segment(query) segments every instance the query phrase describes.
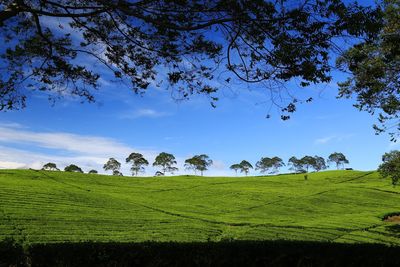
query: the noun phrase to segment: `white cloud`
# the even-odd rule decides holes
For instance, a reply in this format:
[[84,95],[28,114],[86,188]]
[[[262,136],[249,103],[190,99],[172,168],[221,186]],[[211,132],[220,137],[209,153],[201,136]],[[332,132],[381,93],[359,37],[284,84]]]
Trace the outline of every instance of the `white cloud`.
[[332,135],[316,139],[314,142],[314,144],[320,145],[325,144],[331,142],[340,142],[344,140],[348,139],[354,136],[354,134],[344,134],[342,135]]
[[223,170],[225,169],[225,165],[222,161],[218,160],[214,160],[212,165],[213,167],[213,169],[219,170]]
[[144,108],[146,109],[139,109],[137,110],[124,113],[119,116],[122,119],[127,119],[146,118],[156,118],[163,117],[171,115],[170,113],[158,111],[153,109],[148,109]]
[[85,155],[102,155],[125,154],[132,152],[132,148],[112,139],[94,136],[88,136],[59,132],[52,133],[40,132],[36,132],[11,128],[3,127],[0,126],[0,142],[13,143],[32,144],[40,147],[54,149],[64,150],[68,152],[79,153]]
[[327,137],[319,138],[314,141],[315,144],[325,144],[331,141],[336,137],[334,136],[329,136]]
[[13,128],[25,128],[24,126],[18,123],[10,122],[0,122],[0,127]]
[[[138,149],[122,143],[110,138],[82,135],[60,132],[53,133],[45,132],[36,132],[20,128],[4,127],[3,123],[0,126],[0,142],[3,146],[0,145],[0,168],[39,168],[48,162],[54,162],[62,168],[69,164],[76,164],[87,170],[94,168],[101,172],[103,165],[109,157],[114,157],[123,162],[128,155],[135,151],[143,154],[149,161],[154,159],[157,154],[157,151]],[[124,166],[122,171],[126,174],[130,173],[129,166]],[[32,148],[43,150],[46,152],[33,152]],[[14,144],[25,149],[19,149],[13,148]]]
[[[20,125],[9,125],[6,127],[4,123],[0,123],[0,169],[12,169],[27,168],[40,169],[46,162],[54,162],[61,169],[70,164],[75,164],[79,166],[86,172],[91,169],[95,169],[104,174],[102,167],[109,157],[114,157],[123,164],[121,170],[126,176],[131,174],[129,165],[125,164],[125,159],[131,152],[138,152],[143,154],[150,164],[146,169],[145,176],[151,176],[155,173],[157,169],[150,166],[160,151],[137,149],[131,146],[110,138],[95,136],[81,135],[62,132],[51,133],[47,132],[38,132],[32,131]],[[214,165],[204,174],[208,176],[225,176],[229,174],[229,170],[225,170],[223,162],[218,160],[214,160]],[[174,175],[188,174],[183,165],[186,158],[177,156],[179,172]],[[18,148],[13,146],[18,145]]]
[[50,154],[41,153],[33,152],[25,150],[6,147],[4,146],[0,146],[0,168],[31,168],[38,169],[42,167],[45,163],[49,162],[53,162],[57,164],[60,169],[70,164],[76,164],[82,167],[87,170],[92,168],[96,168],[101,171],[102,166],[109,157],[91,156],[84,156],[80,155],[72,156],[62,156]]
[[7,161],[0,161],[0,168],[5,169],[19,169],[28,167],[25,165],[27,164],[17,162]]

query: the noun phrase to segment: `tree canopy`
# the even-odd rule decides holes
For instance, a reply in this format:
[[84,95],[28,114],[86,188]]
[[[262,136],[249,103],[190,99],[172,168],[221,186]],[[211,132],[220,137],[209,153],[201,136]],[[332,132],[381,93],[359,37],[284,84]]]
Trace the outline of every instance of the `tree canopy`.
[[343,82],[339,83],[340,88],[339,97],[349,98],[355,95],[357,100],[355,106],[360,110],[364,110],[373,114],[378,112],[378,124],[373,125],[377,133],[388,131],[394,141],[400,133],[399,114],[400,116],[400,4],[398,0],[383,0],[381,4],[383,24],[376,38],[366,40],[353,46],[337,59],[337,65],[341,70],[349,72],[351,75]]
[[[0,72],[0,110],[11,110],[25,107],[27,96],[32,92],[47,92],[50,99],[73,95],[90,102],[95,101],[93,90],[101,86],[100,72],[111,74],[110,81],[124,84],[135,92],[141,94],[152,84],[169,88],[176,99],[185,99],[194,94],[203,94],[209,96],[212,106],[218,99],[216,93],[220,88],[230,86],[234,81],[246,84],[258,84],[270,90],[271,94],[285,93],[284,83],[296,78],[301,88],[316,83],[331,81],[331,51],[337,48],[336,39],[343,36],[358,37],[370,40],[382,32],[382,13],[380,8],[363,7],[357,4],[347,4],[339,0],[264,1],[244,0],[194,0],[190,1],[172,0],[165,1],[147,0],[60,0],[56,1],[44,0],[29,1],[5,0],[0,3],[0,32],[2,47],[0,58],[0,65],[5,71]],[[305,101],[291,96],[289,101],[277,104],[283,112],[282,119],[287,119],[296,109],[296,104]],[[273,97],[273,103],[282,98]],[[105,67],[99,71],[98,65]]]
[[119,162],[114,158],[111,158],[104,164],[103,169],[106,171],[110,170],[114,173],[112,174],[118,176],[120,172],[119,171],[121,167],[121,163]]
[[315,158],[311,156],[305,156],[300,159],[300,164],[301,164],[303,169],[307,172],[309,171],[309,168],[313,168],[315,166],[316,162]]
[[296,173],[305,172],[305,169],[304,171],[302,160],[297,158],[298,157],[292,156],[288,161],[288,166],[290,166],[289,169]]
[[203,174],[203,172],[209,169],[207,168],[213,164],[213,162],[209,157],[208,155],[202,154],[200,155],[196,155],[191,158],[185,160],[185,165],[186,169],[193,170],[194,170],[196,174],[199,170],[202,176]]
[[230,169],[235,171],[236,175],[237,175],[238,170],[242,169],[241,168],[240,164],[232,164],[230,167]]
[[272,173],[277,173],[281,167],[285,166],[285,165],[282,159],[278,157],[268,158],[270,157],[262,157],[256,164],[256,170],[260,170],[261,173],[265,173],[269,171],[269,173],[274,174]]
[[382,156],[382,159],[383,163],[379,166],[378,171],[381,175],[381,176],[385,178],[390,177],[392,180],[393,187],[394,186],[399,183],[400,177],[400,151],[396,150],[386,153]]
[[64,168],[64,171],[69,172],[76,172],[83,173],[83,170],[79,167],[76,165],[72,164],[67,166]]
[[343,153],[337,152],[333,152],[335,153],[330,154],[328,158],[328,162],[337,164],[336,165],[337,169],[339,169],[342,164],[342,168],[344,168],[344,164],[348,164],[349,162],[348,160]]
[[142,154],[133,152],[126,158],[126,163],[128,163],[132,164],[131,171],[132,171],[132,175],[136,175],[137,176],[139,172],[144,172],[144,167],[149,165],[149,162],[144,158]]
[[316,155],[315,157],[307,155],[299,159],[294,156],[289,159],[288,164],[290,167],[289,169],[297,173],[306,172],[308,172],[310,168],[314,169],[316,171],[327,169],[327,167],[326,162],[324,158]]
[[42,170],[48,170],[55,171],[59,171],[59,170],[56,165],[57,164],[53,163],[49,162],[49,163],[44,164],[42,168]]
[[314,163],[313,167],[317,172],[323,170],[327,169],[327,167],[326,162],[324,158],[319,156],[314,156],[314,160],[313,164]]
[[164,176],[164,173],[160,171],[155,171],[157,172],[153,175],[157,177]]
[[245,160],[243,160],[239,163],[240,169],[240,171],[246,175],[247,176],[251,168],[252,170],[253,168],[252,164]]
[[116,176],[123,176],[123,174],[118,170],[113,170],[113,174],[111,175]]
[[174,155],[164,152],[161,152],[155,159],[153,166],[158,166],[162,168],[162,173],[164,174],[168,172],[173,173],[176,171],[178,171],[178,169],[179,168],[172,166],[177,164],[177,162]]

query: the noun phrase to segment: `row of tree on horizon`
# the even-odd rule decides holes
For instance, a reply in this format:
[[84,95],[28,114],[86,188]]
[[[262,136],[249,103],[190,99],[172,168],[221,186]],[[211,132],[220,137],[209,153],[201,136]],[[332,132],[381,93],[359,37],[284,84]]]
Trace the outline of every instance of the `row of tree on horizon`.
[[[317,172],[328,168],[330,163],[334,163],[337,169],[344,168],[344,165],[350,163],[345,155],[339,152],[333,152],[326,160],[322,157],[318,156],[306,156],[299,158],[294,156],[289,159],[287,165],[292,172],[299,173],[307,173],[312,169]],[[271,158],[267,157],[263,157],[256,163],[254,168],[252,164],[246,160],[242,160],[240,163],[236,163],[230,166],[230,169],[234,171],[237,175],[239,171],[247,176],[251,168],[257,170],[261,173],[277,174],[279,169],[286,165],[280,157],[275,156]],[[174,155],[166,152],[161,152],[155,159],[152,166],[161,169],[155,173],[155,176],[163,176],[168,173],[172,174],[179,170],[176,166],[177,162]],[[185,169],[194,171],[195,174],[199,173],[202,175],[214,163],[207,154],[199,154],[185,160],[184,165]],[[140,153],[133,152],[125,160],[126,163],[131,165],[132,176],[136,176],[140,173],[145,172],[145,167],[149,165],[148,160]],[[110,158],[103,166],[104,171],[111,171],[113,176],[122,176],[121,170],[121,163],[114,158]],[[63,169],[67,172],[78,172],[83,173],[83,171],[78,165],[70,164]],[[49,162],[43,166],[43,170],[59,171],[57,164]],[[94,174],[99,172],[93,169],[87,173]]]

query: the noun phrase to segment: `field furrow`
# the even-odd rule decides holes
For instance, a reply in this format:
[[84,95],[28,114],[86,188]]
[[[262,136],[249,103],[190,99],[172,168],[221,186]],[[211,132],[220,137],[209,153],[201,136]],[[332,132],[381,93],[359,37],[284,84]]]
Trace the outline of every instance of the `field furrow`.
[[400,211],[400,190],[391,186],[389,180],[383,180],[374,172],[344,171],[330,171],[318,173],[310,173],[305,181],[303,175],[283,175],[259,177],[199,177],[189,176],[150,178],[116,177],[101,175],[89,175],[72,173],[23,170],[2,170],[0,174],[0,239],[13,238],[19,242],[35,243],[82,242],[88,241],[109,242],[179,241],[177,242],[239,240],[296,240],[353,243],[381,243],[389,245],[400,245],[400,228],[395,224],[382,221],[383,216],[388,213]]

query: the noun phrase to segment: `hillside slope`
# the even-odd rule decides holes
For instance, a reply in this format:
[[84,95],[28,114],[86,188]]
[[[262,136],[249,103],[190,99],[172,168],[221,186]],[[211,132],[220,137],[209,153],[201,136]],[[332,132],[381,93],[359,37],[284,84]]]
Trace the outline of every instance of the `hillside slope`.
[[385,222],[381,220],[385,214],[400,211],[400,187],[393,188],[388,180],[381,179],[376,172],[344,171],[331,171],[308,174],[307,182],[302,175],[285,175],[262,177],[195,177],[191,176],[148,178],[118,177],[59,172],[24,170],[0,170],[0,240],[11,237],[22,243],[80,242],[85,241],[110,242],[175,241],[181,242],[233,240],[274,240],[278,239],[362,243],[381,243],[400,246],[400,225]]

